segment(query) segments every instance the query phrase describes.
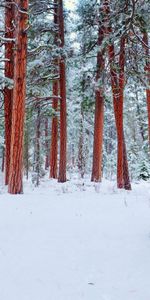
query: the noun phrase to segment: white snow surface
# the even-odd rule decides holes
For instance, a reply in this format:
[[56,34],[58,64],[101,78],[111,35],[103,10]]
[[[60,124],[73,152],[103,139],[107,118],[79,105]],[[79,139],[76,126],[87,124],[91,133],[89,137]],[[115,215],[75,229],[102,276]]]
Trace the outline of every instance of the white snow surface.
[[92,184],[89,180],[83,181],[74,178],[64,184],[59,184],[54,180],[44,180],[39,188],[33,188],[31,184],[25,183],[24,195],[9,195],[5,190],[1,190],[0,199],[0,300],[6,300],[130,300],[150,300],[150,183],[134,184],[131,192],[116,190],[115,183],[104,180],[102,184]]

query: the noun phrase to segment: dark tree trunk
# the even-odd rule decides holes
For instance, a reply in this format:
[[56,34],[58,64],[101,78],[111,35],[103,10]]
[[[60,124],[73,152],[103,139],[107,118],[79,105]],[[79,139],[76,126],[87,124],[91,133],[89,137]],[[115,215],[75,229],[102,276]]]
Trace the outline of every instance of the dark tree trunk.
[[35,164],[36,180],[36,186],[39,186],[40,182],[40,166],[41,168],[40,163],[40,128],[41,124],[40,115],[40,106],[38,103],[37,108],[37,112],[36,129],[36,139],[35,144],[36,146],[35,151],[36,149],[35,154]]
[[48,118],[45,118],[45,170],[48,170],[49,166],[49,149],[48,134]]
[[79,141],[78,148],[78,169],[82,179],[83,177],[84,179],[85,169],[85,161],[84,146],[84,139],[83,124],[84,117],[83,116],[83,112],[81,108],[81,114],[80,129]]
[[143,37],[143,41],[145,45],[144,47],[145,51],[146,59],[146,66],[145,66],[147,81],[147,86],[148,86],[146,90],[147,107],[148,117],[148,130],[149,146],[149,151],[150,149],[150,87],[149,89],[150,83],[150,65],[149,52],[149,48],[148,35],[147,31],[144,31]]
[[[66,108],[66,75],[65,60],[64,55],[62,55],[59,66],[60,68],[60,151],[59,170],[59,174],[58,181],[61,182],[65,182],[66,180],[66,158],[67,152],[66,154],[67,148],[67,137]],[[59,0],[59,16],[60,36],[60,42],[61,40],[60,46],[63,51],[64,43],[64,24],[63,5],[63,1]]]
[[1,168],[2,174],[4,172],[5,160],[5,147],[3,147],[2,154],[2,164]]
[[[57,178],[57,165],[58,147],[58,118],[56,114],[52,119],[52,128],[51,139],[50,156],[50,178]],[[59,92],[59,87],[57,79],[53,84],[53,95],[57,97]],[[56,113],[57,113],[58,107],[58,102],[57,98],[54,98],[53,103],[53,108],[55,112]]]
[[123,135],[123,174],[124,184],[124,188],[127,190],[131,190],[131,186],[129,174],[128,165],[127,155],[126,146],[124,134]]
[[24,165],[26,178],[28,181],[29,169],[29,131],[28,124],[26,124],[26,128],[24,138]]

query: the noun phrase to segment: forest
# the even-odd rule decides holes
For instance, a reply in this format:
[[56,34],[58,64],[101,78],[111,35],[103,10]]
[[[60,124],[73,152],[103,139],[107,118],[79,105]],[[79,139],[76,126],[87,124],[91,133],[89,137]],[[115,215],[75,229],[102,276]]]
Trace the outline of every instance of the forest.
[[81,178],[88,174],[93,182],[101,182],[103,178],[116,181],[119,189],[131,190],[131,181],[146,180],[150,179],[150,89],[149,32],[149,1],[138,0],[108,1],[91,1],[65,2],[59,0],[51,1],[10,1],[2,1],[0,8],[1,15],[0,26],[0,93],[1,109],[0,130],[1,142],[0,146],[1,168],[5,178],[4,184],[8,186],[8,192],[12,194],[18,194],[23,192],[23,177],[29,178],[35,186],[39,186],[41,180],[49,171],[49,177],[58,179],[58,182],[65,182],[71,178],[71,174],[78,173]]
[[150,0],[0,0],[0,7],[0,299],[7,300],[150,300],[149,280],[150,276],[150,54]]

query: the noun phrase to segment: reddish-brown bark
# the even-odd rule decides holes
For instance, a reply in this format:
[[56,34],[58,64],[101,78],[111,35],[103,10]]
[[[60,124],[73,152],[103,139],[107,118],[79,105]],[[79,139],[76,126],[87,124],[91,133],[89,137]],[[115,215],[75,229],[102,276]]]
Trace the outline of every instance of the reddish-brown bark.
[[[117,140],[118,144],[117,149],[118,154],[117,155],[117,184],[118,188],[122,188],[125,187],[125,189],[131,189],[131,186],[129,177],[128,166],[126,149],[124,136],[123,129],[123,113],[124,91],[124,77],[125,55],[125,38],[123,35],[121,38],[120,44],[119,65],[118,64],[119,74],[116,67],[115,66],[115,56],[114,43],[110,44],[108,48],[109,56],[110,68],[113,97],[114,110],[116,126],[117,134]],[[111,28],[110,27],[109,32],[111,32]]]
[[[56,114],[52,119],[52,127],[51,136],[50,155],[50,178],[57,178],[57,165],[58,147],[58,118]],[[53,83],[53,96],[55,97],[53,100],[52,107],[55,112],[56,113],[57,113],[58,107],[58,100],[57,98],[59,94],[59,84],[58,80],[55,80]],[[54,8],[54,23],[56,27],[60,27],[59,26],[59,19],[58,12],[59,14],[58,5],[58,0],[54,0],[55,7]],[[58,28],[55,34],[55,39],[54,41],[57,46],[58,44],[58,36],[59,38]],[[57,77],[58,69],[57,71],[58,63],[58,59],[55,59],[55,74]]]
[[124,36],[122,38],[121,36],[120,46],[119,65],[119,100],[121,107],[121,127],[118,127],[118,131],[120,131],[121,141],[122,145],[123,157],[123,166],[122,164],[123,172],[123,184],[125,189],[127,190],[131,190],[131,185],[129,175],[128,164],[127,157],[126,146],[123,128],[123,110],[124,94],[125,78],[124,80],[125,55],[125,46],[126,40]]
[[[51,140],[50,157],[50,178],[57,178],[57,164],[58,146],[58,117],[56,116],[54,116],[52,120],[52,127]],[[54,96],[58,96],[59,89],[59,85],[57,79],[53,84],[53,94]],[[55,112],[57,112],[58,106],[58,101],[56,97],[53,101],[53,105],[52,105]]]
[[[100,50],[102,51],[98,51],[97,58],[97,69],[96,82],[98,86],[96,88],[95,96],[96,100],[95,105],[95,114],[94,135],[93,156],[92,174],[91,181],[95,181],[96,182],[101,181],[102,175],[102,158],[103,138],[103,134],[104,114],[104,103],[102,83],[102,78],[105,64],[104,55],[104,50]],[[105,36],[105,28],[104,26],[100,24],[99,26],[98,39],[98,44],[99,48],[101,46]],[[104,3],[105,5],[105,0]]]
[[26,88],[26,72],[27,50],[27,37],[28,15],[28,0],[23,1],[19,0],[15,0],[16,12],[16,27],[15,34],[16,40],[14,52],[15,56],[14,57],[14,83],[13,96],[12,119],[11,146],[10,161],[10,169],[9,182],[8,189],[9,193],[14,194],[23,193],[23,185],[22,181],[23,173],[23,147],[24,125],[25,104]]
[[114,110],[115,118],[117,133],[117,143],[118,141],[117,150],[118,154],[117,155],[117,184],[118,188],[123,188],[123,99],[122,94],[120,98],[119,91],[118,80],[117,71],[115,67],[115,58],[114,45],[112,44],[108,46],[109,52],[110,69],[111,75],[111,82],[112,86],[113,98]]
[[143,38],[145,52],[146,58],[146,68],[145,66],[147,80],[147,84],[148,86],[146,90],[146,96],[147,104],[148,120],[148,130],[149,144],[150,147],[150,65],[149,54],[149,50],[148,35],[146,31],[144,31]]
[[[59,63],[60,71],[60,151],[59,170],[59,174],[58,181],[61,182],[65,182],[66,180],[66,159],[67,141],[67,137],[66,110],[66,76],[65,59],[63,54],[62,56]],[[63,5],[63,1],[59,0],[59,17],[60,37],[60,46],[63,50],[64,44],[64,24]]]
[[[4,104],[5,124],[5,184],[7,185],[9,180],[9,176],[10,158],[11,135],[11,125],[12,111],[13,93],[13,89],[6,86],[4,90]],[[5,38],[8,39],[13,39],[14,37],[14,1],[12,0],[6,0],[5,13]],[[6,77],[12,80],[13,79],[14,71],[14,67],[13,63],[14,57],[14,49],[13,51],[14,46],[14,42],[9,41],[5,43],[5,60],[6,58],[5,67],[5,77]]]

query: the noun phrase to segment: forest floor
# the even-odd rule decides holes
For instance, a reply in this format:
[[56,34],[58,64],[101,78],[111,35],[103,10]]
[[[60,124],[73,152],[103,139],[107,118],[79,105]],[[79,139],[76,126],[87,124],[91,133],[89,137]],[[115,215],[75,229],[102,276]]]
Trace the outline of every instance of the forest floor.
[[150,300],[150,295],[150,183],[134,184],[131,192],[117,190],[114,182],[105,181],[100,185],[91,184],[88,180],[84,183],[76,179],[64,184],[59,184],[52,180],[45,179],[39,188],[35,188],[30,184],[25,183],[24,195],[10,196],[2,188],[0,198],[0,299],[5,300],[128,300]]

